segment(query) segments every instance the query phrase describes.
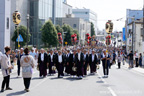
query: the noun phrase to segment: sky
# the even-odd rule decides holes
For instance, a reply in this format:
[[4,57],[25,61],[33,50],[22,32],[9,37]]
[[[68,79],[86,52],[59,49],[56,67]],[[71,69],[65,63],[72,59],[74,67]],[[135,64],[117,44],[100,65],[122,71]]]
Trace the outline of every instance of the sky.
[[[125,25],[126,13],[126,9],[142,10],[143,6],[143,0],[67,0],[67,2],[68,4],[73,6],[73,8],[84,8],[82,7],[89,9],[90,9],[96,13],[97,15],[98,22],[97,20],[98,29],[101,30],[105,29],[105,24],[108,20],[112,20],[112,21],[114,24],[114,30],[112,31],[122,31],[122,29]],[[117,19],[121,19],[119,18],[124,18],[120,21],[116,21]]]

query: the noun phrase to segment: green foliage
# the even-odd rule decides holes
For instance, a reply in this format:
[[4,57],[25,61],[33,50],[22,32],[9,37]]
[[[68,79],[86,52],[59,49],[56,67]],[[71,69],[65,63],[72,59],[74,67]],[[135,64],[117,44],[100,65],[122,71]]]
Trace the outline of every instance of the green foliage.
[[71,35],[74,34],[72,27],[69,25],[66,24],[62,26],[64,32],[66,32],[68,33],[65,33],[64,38],[64,42],[68,42],[68,45],[72,45],[71,39]]
[[31,35],[28,31],[28,36],[27,33],[27,28],[25,26],[21,25],[19,26],[17,26],[19,27],[15,30],[13,35],[11,39],[14,43],[15,41],[15,46],[17,49],[18,43],[17,44],[16,40],[18,37],[18,30],[20,35],[21,34],[23,38],[24,41],[22,42],[20,42],[21,47],[25,46],[27,42],[27,35],[28,37],[28,43],[30,40]]
[[46,47],[48,44],[48,46],[52,45],[53,46],[57,46],[58,42],[58,38],[57,31],[51,20],[48,21],[43,25],[41,30],[42,32],[42,40],[44,43]]
[[95,35],[95,30],[94,25],[91,21],[91,36]]
[[58,33],[60,32],[61,34],[63,31],[63,29],[59,26],[61,25],[56,25],[55,27]]

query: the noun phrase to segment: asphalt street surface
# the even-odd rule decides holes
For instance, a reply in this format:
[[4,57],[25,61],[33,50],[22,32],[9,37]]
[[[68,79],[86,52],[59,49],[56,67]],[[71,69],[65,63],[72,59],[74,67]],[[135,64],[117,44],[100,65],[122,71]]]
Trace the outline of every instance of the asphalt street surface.
[[[43,79],[39,78],[39,74],[37,70],[34,70],[32,81],[31,80],[30,92],[26,93],[24,90],[23,79],[21,78],[17,78],[16,71],[14,71],[11,75],[10,86],[13,90],[2,92],[4,93],[0,93],[0,96],[144,96],[144,74],[130,69],[128,69],[124,66],[123,65],[121,69],[117,69],[117,66],[115,65],[114,64],[110,70],[110,73],[109,78],[103,78],[103,73],[102,68],[101,66],[96,75],[89,75],[89,73],[88,72],[88,76],[83,78],[82,80],[68,76],[66,76],[63,78],[58,79],[56,74],[53,76],[49,76]],[[2,82],[3,78],[1,74],[0,75],[0,83]]]

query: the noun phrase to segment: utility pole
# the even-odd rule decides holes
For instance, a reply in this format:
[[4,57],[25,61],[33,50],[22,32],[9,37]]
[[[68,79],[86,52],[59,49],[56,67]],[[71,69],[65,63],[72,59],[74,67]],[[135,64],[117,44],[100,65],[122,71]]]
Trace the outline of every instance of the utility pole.
[[53,0],[53,4],[52,11],[52,21],[54,25],[55,25],[56,20],[55,22],[56,12],[56,0]]
[[27,14],[27,48],[28,46],[28,40],[29,28],[29,14]]

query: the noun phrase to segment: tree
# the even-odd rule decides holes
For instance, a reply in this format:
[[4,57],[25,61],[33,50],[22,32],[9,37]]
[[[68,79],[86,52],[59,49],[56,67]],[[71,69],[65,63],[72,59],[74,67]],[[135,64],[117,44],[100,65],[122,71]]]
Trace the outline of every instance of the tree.
[[[24,41],[22,42],[20,42],[21,47],[26,45],[27,41],[27,38],[29,43],[31,35],[28,31],[28,35],[27,34],[27,27],[26,27],[22,25],[21,25],[19,26],[18,26],[17,30],[16,28],[13,35],[11,39],[14,43],[15,41],[15,45],[16,49],[18,46],[18,42],[16,42],[16,40],[18,37],[18,31],[19,33],[23,38]],[[28,38],[26,37],[28,36]]]
[[64,37],[64,42],[68,42],[68,45],[72,45],[71,39],[71,35],[74,34],[72,27],[69,27],[71,26],[66,24],[62,26],[64,32],[67,32]]
[[59,26],[61,25],[56,25],[55,27],[58,33],[60,32],[61,34],[63,31],[63,29]]
[[42,32],[42,41],[44,42],[45,46],[49,45],[50,47],[50,45],[55,46],[57,46],[58,42],[58,38],[57,31],[51,20],[48,21],[43,25],[41,30]]
[[91,21],[91,36],[95,35],[95,30],[94,25]]

